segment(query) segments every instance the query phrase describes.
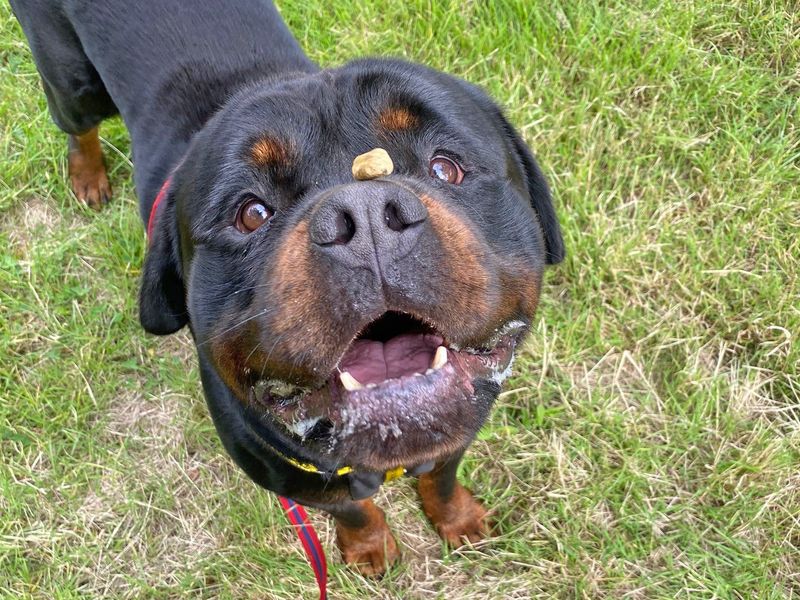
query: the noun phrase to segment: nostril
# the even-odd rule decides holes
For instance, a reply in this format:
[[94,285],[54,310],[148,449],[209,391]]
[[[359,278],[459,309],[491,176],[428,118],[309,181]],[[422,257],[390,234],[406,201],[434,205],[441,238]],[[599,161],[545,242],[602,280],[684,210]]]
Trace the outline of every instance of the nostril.
[[408,198],[401,197],[389,201],[385,204],[383,218],[387,227],[393,231],[398,232],[402,232],[409,228],[426,220],[427,216],[427,210],[421,202],[416,197]]
[[384,219],[388,227],[395,232],[399,232],[405,229],[407,225],[403,221],[399,215],[397,207],[394,203],[390,202],[385,206],[384,215]]
[[356,231],[354,220],[349,213],[342,211],[335,216],[335,228],[336,236],[332,243],[338,245],[344,245],[350,242],[354,236]]

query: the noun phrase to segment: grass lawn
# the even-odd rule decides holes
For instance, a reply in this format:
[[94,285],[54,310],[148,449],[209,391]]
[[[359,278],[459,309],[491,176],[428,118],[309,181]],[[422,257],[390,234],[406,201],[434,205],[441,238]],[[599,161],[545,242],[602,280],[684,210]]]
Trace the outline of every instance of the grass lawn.
[[[460,475],[495,512],[497,534],[479,547],[445,553],[420,512],[410,480],[389,484],[377,495],[401,544],[404,562],[376,583],[343,566],[333,545],[332,523],[319,513],[313,517],[331,559],[332,598],[800,598],[800,18],[792,2],[699,1],[617,2],[281,0],[279,7],[309,55],[325,66],[367,54],[399,55],[435,66],[484,86],[497,98],[534,148],[555,192],[568,251],[566,262],[550,270],[534,330],[492,417],[467,455]],[[65,136],[52,124],[26,42],[6,3],[0,7],[0,598],[314,598],[313,576],[275,497],[255,487],[225,456],[206,411],[188,335],[160,339],[144,334],[138,323],[135,300],[146,241],[135,204],[128,137],[119,119],[101,128],[116,198],[100,215],[77,204],[67,185]]]

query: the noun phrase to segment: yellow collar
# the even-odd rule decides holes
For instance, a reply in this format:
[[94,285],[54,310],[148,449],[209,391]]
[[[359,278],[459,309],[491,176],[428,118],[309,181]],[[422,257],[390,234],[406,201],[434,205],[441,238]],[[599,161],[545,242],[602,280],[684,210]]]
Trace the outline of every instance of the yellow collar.
[[[312,463],[308,462],[304,462],[284,455],[273,448],[276,453],[287,462],[291,464],[297,468],[306,472],[315,473],[322,475],[329,475],[343,476],[354,472],[353,467],[347,466],[341,467],[332,472],[322,470]],[[386,471],[384,475],[384,482],[392,481],[402,476],[408,471],[403,466]]]

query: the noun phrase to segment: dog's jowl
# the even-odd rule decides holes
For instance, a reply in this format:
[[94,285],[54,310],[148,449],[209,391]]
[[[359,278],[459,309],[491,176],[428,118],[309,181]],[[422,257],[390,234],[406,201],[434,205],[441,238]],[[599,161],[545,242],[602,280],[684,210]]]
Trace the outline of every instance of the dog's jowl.
[[400,553],[381,512],[370,498],[385,480],[401,473],[417,476],[423,510],[443,539],[452,544],[478,540],[488,533],[487,512],[455,476],[459,461],[485,420],[536,310],[545,266],[562,260],[564,250],[548,187],[528,148],[494,103],[478,87],[422,66],[394,60],[362,60],[322,70],[305,56],[271,4],[261,0],[160,0],[89,2],[74,0],[12,0],[13,8],[29,40],[54,122],[69,135],[69,170],[77,198],[99,209],[111,196],[97,136],[100,121],[119,113],[130,131],[141,214],[150,235],[140,294],[140,321],[148,332],[168,335],[188,325],[195,342],[208,407],[225,448],[258,485],[333,514],[342,557],[368,573],[381,573]]

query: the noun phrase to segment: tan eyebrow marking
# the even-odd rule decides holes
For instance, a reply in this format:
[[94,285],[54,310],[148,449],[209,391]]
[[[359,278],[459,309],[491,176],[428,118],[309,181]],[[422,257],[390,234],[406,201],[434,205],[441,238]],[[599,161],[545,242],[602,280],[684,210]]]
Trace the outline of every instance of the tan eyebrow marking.
[[250,155],[253,162],[260,166],[270,166],[285,167],[289,166],[294,157],[293,145],[289,142],[268,136],[264,136],[256,141],[251,148]]
[[383,130],[392,131],[400,131],[415,128],[419,125],[419,118],[411,112],[408,108],[402,107],[390,107],[381,112],[378,119],[378,123]]

